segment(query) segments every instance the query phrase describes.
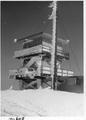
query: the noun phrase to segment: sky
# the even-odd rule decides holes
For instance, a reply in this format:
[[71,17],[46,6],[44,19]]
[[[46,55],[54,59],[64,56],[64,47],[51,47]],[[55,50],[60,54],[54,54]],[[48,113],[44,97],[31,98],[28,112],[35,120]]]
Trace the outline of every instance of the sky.
[[[16,84],[14,80],[9,80],[8,75],[10,69],[15,69],[19,67],[20,61],[16,60],[13,58],[14,52],[17,48],[18,50],[18,45],[13,42],[13,40],[16,38],[20,38],[29,35],[33,33],[42,32],[40,31],[46,32],[51,34],[52,32],[52,21],[50,20],[48,20],[48,18],[51,13],[51,9],[48,7],[51,2],[47,1],[35,1],[37,2],[32,1],[28,1],[26,2],[22,1],[18,2],[19,1],[11,2],[13,1],[7,2],[9,1],[5,1],[1,2],[1,89],[8,89],[12,84]],[[69,46],[68,44],[68,49],[70,53],[70,61],[66,61],[64,64],[64,67],[67,63],[67,69],[73,70],[76,76],[77,75],[82,75],[83,73],[83,2],[81,1],[67,1],[61,2],[62,1],[58,2],[58,10],[59,16],[57,17],[58,19],[57,30],[58,28],[58,37],[60,37],[64,39],[69,39],[70,41]]]

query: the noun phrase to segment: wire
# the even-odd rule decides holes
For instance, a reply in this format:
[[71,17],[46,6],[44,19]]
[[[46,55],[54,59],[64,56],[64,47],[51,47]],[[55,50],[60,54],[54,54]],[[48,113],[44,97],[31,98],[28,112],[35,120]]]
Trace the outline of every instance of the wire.
[[72,53],[75,60],[75,64],[77,68],[78,71],[79,69],[79,73],[81,73],[79,64],[76,56],[78,55],[75,55],[75,53],[72,48],[70,44],[70,48]]
[[[67,38],[71,38],[69,36],[66,28],[65,28],[65,25],[64,25],[63,18],[61,17],[61,14],[63,10],[63,7],[62,4],[60,4],[60,8],[59,9],[60,11],[58,13],[59,14],[59,23],[60,25],[63,29],[59,29],[62,30],[61,33],[63,32],[63,35],[65,35]],[[82,72],[80,71],[79,63],[78,63],[75,53],[72,48],[70,44],[68,45],[68,49],[69,51],[72,52],[73,55],[75,60],[76,67],[78,68],[79,72]],[[69,62],[69,66],[71,68],[71,58]],[[61,2],[60,2],[61,3]],[[71,51],[70,50],[71,50]]]
[[[62,30],[61,33],[63,32],[63,34],[65,35],[65,39],[66,38],[70,38],[68,34],[67,29],[66,30],[63,20],[63,18],[59,16],[61,16],[61,12],[62,11],[58,11],[59,23],[61,26],[61,28],[64,28],[60,30]],[[76,66],[80,72],[80,68],[75,54],[73,50],[72,49],[71,45],[69,43],[68,49],[70,52],[70,49],[74,57],[76,64]],[[48,27],[50,23],[50,21],[48,19],[47,22],[45,20],[45,25],[46,25],[43,29],[44,32]],[[63,12],[62,5],[63,4],[58,4],[62,6],[60,8],[59,6],[59,10],[61,9]],[[69,66],[71,69],[71,58],[69,62]],[[67,36],[68,37],[66,37],[66,36]],[[77,61],[77,62],[76,63],[76,61]]]
[[[75,64],[80,73],[81,73],[80,68],[78,61],[76,57],[77,55],[75,55],[75,52],[73,50],[71,44],[69,44],[69,49],[70,51],[72,53],[75,60],[74,61],[75,61]],[[61,22],[63,24],[63,29],[65,31],[64,33],[66,34],[66,36],[68,36],[69,39],[70,39],[69,35],[68,35],[68,32],[66,30],[67,28],[66,29],[64,23],[62,21],[63,21],[63,18]],[[70,67],[71,67],[71,62],[70,62]],[[71,60],[70,61],[71,61]]]
[[42,31],[44,31],[42,32],[46,31],[50,23],[50,21],[48,19],[45,24],[45,26]]

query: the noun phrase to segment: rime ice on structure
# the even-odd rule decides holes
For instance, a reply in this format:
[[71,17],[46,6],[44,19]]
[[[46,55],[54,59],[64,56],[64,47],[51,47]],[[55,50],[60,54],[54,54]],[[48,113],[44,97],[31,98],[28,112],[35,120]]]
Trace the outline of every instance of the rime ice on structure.
[[[19,69],[15,70],[10,70],[9,73],[9,78],[13,78],[17,80],[19,80],[20,88],[21,89],[32,88],[36,88],[36,89],[40,87],[46,87],[47,85],[51,85],[51,69],[52,67],[51,62],[52,44],[52,35],[51,35],[47,33],[40,32],[40,33],[33,34],[23,38],[19,39],[18,39],[16,44],[22,44],[22,49],[14,52],[14,58],[19,59],[17,60],[22,61],[22,65]],[[65,60],[69,60],[69,53],[68,53],[64,50],[63,43],[66,44],[67,44],[66,41],[60,38],[58,38],[57,55],[57,67],[58,65],[57,74],[59,76],[69,76],[73,75],[73,73],[72,71],[62,70],[61,67],[61,63]]]

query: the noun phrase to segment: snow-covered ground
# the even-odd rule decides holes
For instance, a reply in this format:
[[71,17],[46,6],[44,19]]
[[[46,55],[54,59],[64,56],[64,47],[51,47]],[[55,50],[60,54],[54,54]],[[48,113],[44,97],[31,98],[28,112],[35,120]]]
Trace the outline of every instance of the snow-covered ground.
[[10,90],[2,91],[1,94],[1,115],[4,116],[15,116],[19,115],[28,116],[82,116],[84,113],[83,107],[84,105],[84,96],[83,94],[73,93],[58,91],[54,91],[50,89],[40,89],[36,90],[21,90],[23,91],[17,90]]

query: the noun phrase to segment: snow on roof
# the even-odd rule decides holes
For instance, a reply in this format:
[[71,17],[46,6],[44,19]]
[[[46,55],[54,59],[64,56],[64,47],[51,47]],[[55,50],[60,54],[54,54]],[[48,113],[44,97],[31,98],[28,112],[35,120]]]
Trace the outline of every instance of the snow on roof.
[[[17,42],[21,41],[24,42],[29,42],[30,39],[30,41],[35,39],[39,37],[41,37],[47,40],[49,40],[47,41],[51,43],[52,37],[52,35],[48,33],[40,32],[38,33],[36,33],[22,38],[18,39],[17,38]],[[67,44],[68,39],[67,41],[61,38],[58,38],[58,42],[61,42],[65,44],[66,42]]]

